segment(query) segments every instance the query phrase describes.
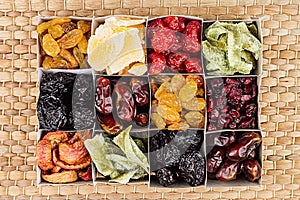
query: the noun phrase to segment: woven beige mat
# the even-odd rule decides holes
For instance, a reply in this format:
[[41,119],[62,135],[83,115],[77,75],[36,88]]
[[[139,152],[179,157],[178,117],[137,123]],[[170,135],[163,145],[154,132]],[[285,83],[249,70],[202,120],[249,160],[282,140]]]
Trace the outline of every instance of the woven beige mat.
[[[99,199],[103,198],[114,199],[126,198],[131,199],[196,199],[200,198],[209,199],[296,199],[300,197],[300,115],[297,102],[300,90],[300,43],[300,19],[299,0],[44,0],[20,0],[16,1],[6,0],[0,0],[0,128],[0,199]],[[192,15],[199,16],[205,19],[231,19],[255,17],[263,17],[263,36],[264,42],[263,51],[263,78],[260,90],[261,110],[261,117],[264,139],[262,187],[210,188],[199,187],[195,188],[173,189],[149,188],[144,184],[119,185],[115,184],[106,184],[71,186],[44,186],[37,189],[36,184],[35,150],[38,120],[36,114],[36,102],[38,94],[37,81],[36,52],[36,33],[37,15],[49,16],[53,15],[64,16],[101,16],[111,14],[126,14],[155,16],[173,14]]]

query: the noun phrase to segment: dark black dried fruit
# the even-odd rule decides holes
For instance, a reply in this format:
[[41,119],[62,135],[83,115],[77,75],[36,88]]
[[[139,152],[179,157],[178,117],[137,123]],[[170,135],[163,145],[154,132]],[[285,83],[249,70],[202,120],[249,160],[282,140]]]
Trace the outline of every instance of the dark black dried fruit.
[[160,184],[165,187],[166,187],[175,183],[176,179],[176,173],[174,172],[172,172],[172,170],[168,168],[162,168],[156,171],[156,176],[158,180],[159,184]]
[[199,151],[191,151],[181,156],[179,164],[179,168],[178,172],[180,177],[187,183],[192,186],[198,186],[204,183],[205,177],[205,166],[206,168],[205,160]]

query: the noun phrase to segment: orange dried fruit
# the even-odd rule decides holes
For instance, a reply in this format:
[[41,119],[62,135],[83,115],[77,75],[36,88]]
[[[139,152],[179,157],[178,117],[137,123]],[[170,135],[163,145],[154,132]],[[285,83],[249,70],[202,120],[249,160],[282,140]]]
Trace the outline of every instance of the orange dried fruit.
[[43,61],[42,65],[45,70],[47,70],[51,69],[52,61],[53,63],[53,58],[50,56],[45,56],[44,60]]
[[45,22],[44,22],[40,24],[37,26],[37,30],[38,34],[40,34],[47,30],[50,27],[58,24],[60,25],[64,23],[69,22],[72,20],[68,18],[56,18],[49,21]]
[[160,97],[159,104],[164,105],[166,105],[170,107],[175,109],[176,111],[180,112],[182,109],[180,101],[178,97],[173,93],[166,92],[160,95]]
[[156,113],[152,113],[151,115],[151,119],[157,128],[161,130],[165,128],[166,124],[164,120],[160,115]]
[[53,60],[51,67],[53,69],[71,69],[72,67],[70,63],[62,58],[61,56],[56,56],[58,57],[54,57]]
[[91,22],[87,21],[85,21],[81,20],[77,22],[77,28],[81,30],[82,30],[83,34],[84,34],[91,30]]
[[50,34],[45,34],[42,41],[42,46],[47,55],[49,55],[53,57],[58,55],[59,51],[60,53],[60,48],[58,44],[53,38]]
[[189,101],[195,97],[197,90],[197,83],[193,81],[191,82],[192,81],[188,82],[180,89],[179,93],[179,97],[182,102],[186,102]]
[[61,38],[57,41],[60,47],[64,49],[68,49],[74,47],[79,43],[83,36],[83,32],[82,31],[78,29],[74,29],[66,34]]
[[182,102],[182,107],[188,110],[197,111],[204,111],[204,110],[206,106],[206,102],[204,98],[192,98],[192,99],[186,102]]
[[174,123],[168,126],[168,130],[186,130],[190,127],[189,124],[188,124],[184,122],[177,122],[175,123]]
[[165,105],[158,105],[157,110],[158,114],[163,118],[172,122],[179,122],[181,119],[179,114],[175,109]]
[[48,33],[51,34],[54,39],[58,38],[62,36],[64,32],[61,26],[57,24],[58,25],[50,26],[48,29]]
[[84,61],[84,56],[79,49],[80,48],[74,47],[73,50],[73,55],[80,66],[81,66]]
[[87,40],[85,36],[83,36],[79,43],[77,44],[79,45],[77,45],[81,53],[86,54],[87,54],[88,41]]
[[69,62],[71,64],[72,68],[74,68],[78,67],[78,63],[75,58],[68,50],[62,49],[61,50],[61,51],[59,55]]

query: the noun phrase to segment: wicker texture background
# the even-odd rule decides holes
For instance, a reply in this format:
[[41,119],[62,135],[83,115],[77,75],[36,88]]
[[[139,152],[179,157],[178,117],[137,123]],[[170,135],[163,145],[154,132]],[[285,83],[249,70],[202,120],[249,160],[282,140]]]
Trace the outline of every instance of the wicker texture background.
[[[300,110],[297,102],[300,97],[300,43],[300,0],[44,0],[18,0],[14,1],[6,0],[0,0],[0,164],[0,199],[99,199],[103,198],[114,199],[124,198],[131,199],[196,199],[200,198],[209,199],[283,199],[295,199],[300,198]],[[207,19],[227,19],[248,18],[252,16],[263,17],[264,52],[262,85],[260,89],[261,109],[261,125],[264,130],[263,175],[263,187],[209,188],[202,187],[181,189],[155,189],[143,184],[124,185],[108,184],[69,186],[44,186],[40,188],[36,188],[35,153],[38,120],[35,112],[38,93],[37,83],[36,52],[36,27],[38,14],[45,16],[57,15],[62,16],[100,16],[112,14],[126,14],[154,16],[172,14],[194,15]]]

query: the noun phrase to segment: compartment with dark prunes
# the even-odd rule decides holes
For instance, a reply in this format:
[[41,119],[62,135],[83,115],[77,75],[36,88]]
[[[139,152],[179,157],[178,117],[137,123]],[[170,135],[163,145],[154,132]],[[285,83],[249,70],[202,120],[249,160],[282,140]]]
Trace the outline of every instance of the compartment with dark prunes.
[[202,144],[203,142],[204,134],[203,130],[191,130],[180,131],[158,130],[153,130],[149,132],[149,148],[150,170],[152,175],[150,178],[150,186],[157,186],[161,185],[165,187],[183,187],[203,185],[206,177],[206,163]]
[[55,130],[81,130],[93,128],[95,120],[95,110],[93,104],[94,100],[93,99],[93,78],[91,72],[81,73],[81,74],[61,72],[53,72],[40,70],[42,74],[40,82],[40,94],[37,106],[37,113],[39,121],[40,129]]
[[147,57],[149,72],[149,74],[172,73],[203,73],[201,54],[202,26],[202,20],[198,18],[191,18],[180,16],[168,16],[149,20],[147,28]]
[[262,171],[261,166],[261,161],[260,157],[261,153],[261,146],[262,138],[260,132],[256,132],[226,131],[228,132],[216,133],[209,133],[206,138],[207,144],[207,169],[208,179],[209,179],[208,183],[214,184],[216,182],[210,180],[227,181],[236,181],[240,182],[244,180],[247,180],[251,182],[258,182],[260,179]]
[[258,129],[258,101],[257,96],[258,90],[256,77],[234,77],[230,78],[228,77],[226,78],[212,78],[206,80],[207,84],[207,112],[208,116],[207,125],[207,131],[211,131],[227,129]]
[[149,105],[150,101],[148,79],[147,77],[117,76],[110,77],[108,76],[96,76],[96,83],[95,104],[96,112],[98,120],[100,127],[95,127],[102,129],[106,132],[110,134],[116,134],[123,130],[123,128],[132,125],[133,129],[147,129],[149,121]]

